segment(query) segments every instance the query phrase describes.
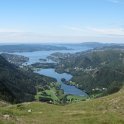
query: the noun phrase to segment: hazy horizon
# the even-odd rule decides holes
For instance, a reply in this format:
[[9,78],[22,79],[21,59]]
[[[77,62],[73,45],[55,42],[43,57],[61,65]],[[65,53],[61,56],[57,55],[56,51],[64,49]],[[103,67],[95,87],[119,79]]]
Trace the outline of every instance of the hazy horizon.
[[67,43],[74,43],[91,42],[116,43],[124,43],[124,1],[122,0],[35,0],[5,0],[0,2],[0,13],[1,17],[0,22],[0,44],[7,44],[18,43],[16,44],[25,43],[27,44],[32,43],[62,43],[60,44]]
[[77,42],[79,43],[73,42],[46,42],[48,43],[42,42],[20,42],[15,43],[13,42],[14,43],[10,42],[6,43],[8,42],[4,43],[0,43],[0,45],[34,45],[32,44],[37,45],[64,45],[73,44],[71,45],[76,44],[90,43],[95,43],[108,44],[124,44],[124,42],[96,42],[90,41],[92,42]]

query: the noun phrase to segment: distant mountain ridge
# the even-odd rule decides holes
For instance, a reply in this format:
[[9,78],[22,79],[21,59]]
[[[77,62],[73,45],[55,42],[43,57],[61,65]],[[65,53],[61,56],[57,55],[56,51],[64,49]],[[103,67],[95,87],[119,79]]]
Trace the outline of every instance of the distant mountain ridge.
[[21,45],[1,45],[0,48],[0,52],[11,52],[9,53],[14,52],[31,52],[38,51],[42,51],[47,50],[45,51],[54,50],[67,50],[67,48],[65,47],[53,45],[48,45],[34,44],[23,44]]
[[[81,43],[80,45],[83,45],[83,46],[89,46],[94,48],[109,47],[109,46],[117,46],[117,45],[122,45],[122,44],[115,44],[115,43],[100,43],[100,42],[83,42],[83,43]],[[124,45],[124,44],[123,45]]]

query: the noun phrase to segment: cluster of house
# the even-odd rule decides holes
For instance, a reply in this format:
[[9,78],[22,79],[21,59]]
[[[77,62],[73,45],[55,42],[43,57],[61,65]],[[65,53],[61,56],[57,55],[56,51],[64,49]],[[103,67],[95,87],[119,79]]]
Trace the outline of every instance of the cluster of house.
[[92,91],[106,91],[108,89],[106,88],[94,88],[96,89],[92,89]]

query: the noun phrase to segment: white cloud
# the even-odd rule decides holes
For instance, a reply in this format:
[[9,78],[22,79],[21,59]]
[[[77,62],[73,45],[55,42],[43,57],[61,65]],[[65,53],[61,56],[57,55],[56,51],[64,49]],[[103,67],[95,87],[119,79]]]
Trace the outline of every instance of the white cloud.
[[19,42],[19,43],[23,42],[24,43],[28,43],[32,42],[33,43],[38,42],[42,43],[51,42],[57,42],[55,43],[64,42],[77,42],[98,41],[106,41],[115,42],[119,41],[120,42],[124,42],[124,29],[122,28],[105,28],[89,27],[81,28],[73,26],[63,26],[65,33],[61,34],[62,33],[55,34],[53,31],[53,34],[46,34],[30,32],[17,32],[17,30],[0,30],[0,43],[6,43],[8,42],[13,43],[11,42],[15,43]]
[[22,32],[20,30],[16,29],[6,29],[0,28],[0,33],[3,32]]
[[65,29],[72,31],[75,33],[76,31],[76,34],[81,34],[81,36],[99,36],[103,35],[101,36],[105,35],[103,36],[107,35],[111,35],[115,36],[113,35],[120,36],[124,36],[124,28],[104,28],[90,27],[86,27],[82,28],[71,26],[73,27],[69,26],[64,26]]
[[63,26],[63,28],[68,29],[74,31],[76,31],[81,32],[85,30],[83,29],[78,27],[70,26],[65,26],[67,25]]
[[124,0],[105,0],[114,4],[124,4]]
[[119,0],[108,0],[108,1],[116,4],[120,2]]
[[90,28],[88,29],[92,32],[94,32],[99,35],[113,35],[113,36],[115,35],[118,36],[116,35],[120,36],[124,36],[124,29],[122,28]]

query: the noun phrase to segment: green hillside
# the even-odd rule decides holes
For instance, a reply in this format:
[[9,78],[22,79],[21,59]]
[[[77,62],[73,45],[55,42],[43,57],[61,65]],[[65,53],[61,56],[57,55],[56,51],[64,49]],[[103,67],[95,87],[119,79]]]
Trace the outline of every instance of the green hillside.
[[[58,59],[62,59],[61,60],[57,67],[58,71],[65,71],[69,70],[70,73],[73,74],[71,85],[77,85],[79,88],[84,89],[91,92],[90,97],[85,98],[69,95],[65,95],[62,90],[59,89],[60,85],[54,82],[55,80],[35,73],[29,68],[23,67],[25,68],[20,68],[12,64],[7,61],[0,55],[0,114],[0,124],[124,124],[124,90],[123,86],[124,78],[124,50],[101,50],[99,51],[95,51],[85,52],[74,54],[65,54],[59,58],[60,55],[57,53]],[[96,97],[102,96],[107,95],[104,97],[93,99],[94,95]],[[12,105],[6,101],[13,103],[19,103]],[[106,88],[102,92],[100,90]],[[62,63],[66,66],[61,66]],[[81,67],[83,63],[84,67]]]
[[47,85],[48,83],[46,82],[50,82],[54,81],[53,79],[43,76],[36,74],[29,70],[28,71],[24,71],[24,70],[19,68],[12,64],[11,64],[7,61],[1,56],[0,57],[0,99],[1,99],[14,103],[19,102],[30,101],[34,100],[34,98],[36,94],[36,87],[37,85],[41,87],[43,87]]
[[55,79],[40,75],[40,74],[35,73],[30,69],[27,67],[20,68],[12,64],[7,61],[1,56],[0,57],[0,100],[4,100],[9,102],[12,103],[18,103],[35,101],[40,101],[55,104],[64,104],[78,100],[84,100],[87,98],[85,97],[79,97],[71,95],[65,95],[63,89],[62,91],[60,83],[57,83]]
[[[74,53],[76,54],[62,53],[54,53],[50,56],[54,61],[54,59],[59,63],[55,70],[58,72],[66,72],[72,74],[73,76],[71,80],[71,81],[76,83],[74,84],[79,88],[86,91],[87,93],[92,94],[94,93],[91,91],[103,91],[102,94],[105,90],[106,91],[110,93],[114,92],[116,86],[117,88],[118,86],[117,91],[122,84],[123,86],[124,78],[124,46],[122,49],[114,48],[110,48],[112,49],[105,47],[107,48],[102,49],[92,50],[84,52]],[[68,82],[66,82],[69,84],[72,84]]]
[[[63,106],[59,106],[45,103],[36,102],[19,104],[15,105],[12,105],[2,104],[2,106],[5,106],[0,108],[0,123],[3,124],[50,124],[124,124],[124,88],[117,93],[104,97],[96,99],[91,99],[83,102],[75,103]],[[9,119],[8,117],[6,120],[5,115],[9,115]],[[30,110],[31,110],[31,112],[27,112]]]

